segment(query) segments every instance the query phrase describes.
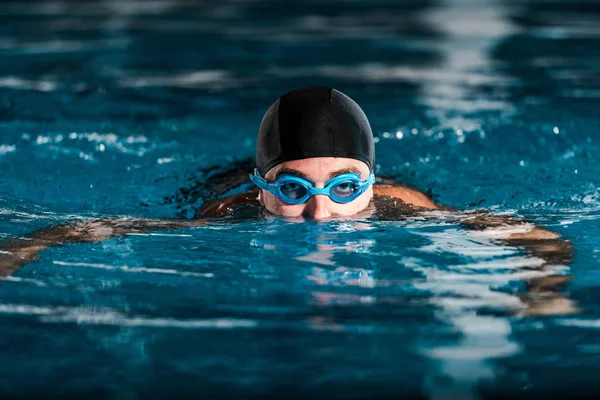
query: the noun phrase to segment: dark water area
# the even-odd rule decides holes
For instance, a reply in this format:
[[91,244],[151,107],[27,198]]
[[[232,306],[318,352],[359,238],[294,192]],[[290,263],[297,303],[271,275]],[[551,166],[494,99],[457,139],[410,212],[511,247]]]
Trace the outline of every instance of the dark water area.
[[[258,126],[266,109],[280,94],[307,85],[333,86],[355,99],[369,117],[376,140],[376,172],[430,193],[437,202],[461,210],[486,209],[500,215],[523,218],[560,234],[574,245],[573,255],[550,262],[541,254],[497,241],[492,233],[468,230],[444,213],[393,221],[360,220],[294,223],[274,217],[236,221],[224,220],[203,227],[127,235],[96,243],[75,243],[43,250],[38,260],[0,280],[0,398],[261,398],[268,397],[469,399],[595,397],[600,369],[600,249],[596,241],[600,233],[600,4],[595,1],[493,1],[489,0],[403,1],[67,1],[0,1],[0,239],[19,237],[50,225],[96,217],[190,218],[210,193],[201,189],[213,170],[252,160]],[[551,295],[528,294],[527,279],[572,274],[573,279]]]

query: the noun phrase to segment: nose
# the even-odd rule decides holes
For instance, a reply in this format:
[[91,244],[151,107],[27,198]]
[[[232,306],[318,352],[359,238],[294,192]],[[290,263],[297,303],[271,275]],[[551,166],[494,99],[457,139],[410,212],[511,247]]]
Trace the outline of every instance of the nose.
[[324,195],[313,195],[307,202],[303,212],[303,217],[317,220],[331,217],[332,214],[331,209],[331,201],[328,196]]

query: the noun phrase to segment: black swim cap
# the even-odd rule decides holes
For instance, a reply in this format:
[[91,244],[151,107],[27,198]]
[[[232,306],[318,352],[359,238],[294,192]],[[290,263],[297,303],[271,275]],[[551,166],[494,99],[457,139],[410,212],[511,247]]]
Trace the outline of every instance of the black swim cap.
[[262,177],[273,167],[283,162],[314,157],[343,157],[356,159],[365,162],[371,171],[374,164],[374,147],[372,131],[366,116],[360,107],[349,97],[335,89],[322,87],[307,87],[290,92],[282,96],[268,109],[261,123],[257,141],[256,162]]

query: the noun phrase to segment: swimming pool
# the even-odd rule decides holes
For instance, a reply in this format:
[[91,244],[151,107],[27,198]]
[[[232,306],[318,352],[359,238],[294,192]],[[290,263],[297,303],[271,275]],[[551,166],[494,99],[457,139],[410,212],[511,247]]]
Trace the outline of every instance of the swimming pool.
[[130,235],[98,243],[71,244],[42,251],[40,259],[1,281],[0,397],[113,398],[211,397],[432,398],[574,397],[598,392],[594,384],[600,368],[599,220],[600,96],[600,15],[593,2],[481,1],[261,2],[119,1],[80,1],[0,2],[0,238],[20,236],[47,226],[90,217],[125,216],[152,218],[191,217],[207,191],[202,188],[214,165],[245,161],[253,156],[256,131],[264,110],[282,93],[306,85],[332,85],[354,98],[369,116],[377,142],[377,171],[431,193],[438,202],[460,209],[482,208],[527,219],[564,235],[576,248],[571,262],[553,266],[553,274],[575,276],[553,299],[556,310],[579,309],[575,314],[523,316],[526,278],[538,275],[539,258],[443,219],[290,223],[276,218],[223,221],[206,227]]

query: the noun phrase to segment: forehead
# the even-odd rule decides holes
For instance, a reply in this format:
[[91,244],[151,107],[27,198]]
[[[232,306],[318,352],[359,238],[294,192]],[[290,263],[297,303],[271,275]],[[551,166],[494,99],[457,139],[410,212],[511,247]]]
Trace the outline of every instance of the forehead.
[[290,170],[297,171],[299,175],[303,176],[314,182],[326,181],[332,177],[332,174],[339,175],[335,172],[354,172],[359,173],[361,179],[366,179],[369,174],[369,168],[364,162],[355,159],[338,157],[316,157],[304,159],[289,161],[280,164],[268,171],[266,175],[267,179],[275,179],[281,172]]

